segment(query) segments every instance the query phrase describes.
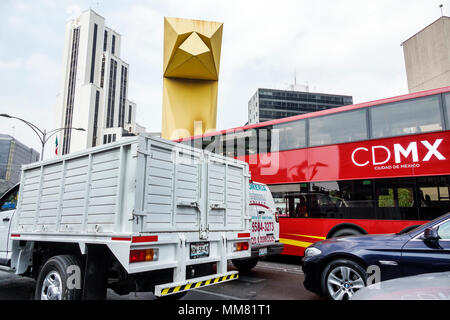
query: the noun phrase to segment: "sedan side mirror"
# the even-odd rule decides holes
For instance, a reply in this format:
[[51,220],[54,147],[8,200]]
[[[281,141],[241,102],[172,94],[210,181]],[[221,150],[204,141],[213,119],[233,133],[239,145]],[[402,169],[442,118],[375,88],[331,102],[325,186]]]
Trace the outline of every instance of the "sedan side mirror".
[[433,228],[426,228],[424,232],[424,239],[427,240],[435,240],[433,241],[440,239],[437,229]]

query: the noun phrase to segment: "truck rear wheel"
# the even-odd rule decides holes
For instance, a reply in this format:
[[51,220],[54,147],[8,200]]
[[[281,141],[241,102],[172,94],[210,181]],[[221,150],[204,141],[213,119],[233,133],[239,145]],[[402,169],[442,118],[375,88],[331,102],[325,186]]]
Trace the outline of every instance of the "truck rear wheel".
[[43,265],[38,275],[35,293],[35,300],[77,300],[81,299],[82,292],[81,288],[82,284],[82,267],[80,261],[76,256],[70,255],[59,255],[51,258]]
[[232,260],[233,265],[241,272],[243,273],[247,273],[257,265],[258,259],[256,258],[252,258],[248,259],[236,259]]

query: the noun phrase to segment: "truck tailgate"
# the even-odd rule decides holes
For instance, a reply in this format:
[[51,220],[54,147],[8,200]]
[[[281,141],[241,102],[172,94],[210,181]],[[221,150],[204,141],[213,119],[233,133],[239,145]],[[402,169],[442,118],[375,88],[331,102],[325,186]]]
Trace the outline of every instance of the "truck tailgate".
[[248,167],[245,163],[179,144],[144,137],[140,137],[138,152],[137,169],[138,174],[136,178],[136,190],[135,213],[143,220],[137,232],[186,231],[199,231],[205,236],[212,231],[235,231],[244,229],[247,212],[248,192],[247,188],[249,176]]

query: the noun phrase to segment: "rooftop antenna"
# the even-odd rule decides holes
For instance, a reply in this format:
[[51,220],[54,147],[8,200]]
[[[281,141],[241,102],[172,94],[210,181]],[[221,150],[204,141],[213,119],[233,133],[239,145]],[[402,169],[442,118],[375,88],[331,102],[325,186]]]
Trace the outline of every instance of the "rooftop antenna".
[[296,69],[294,69],[294,85],[296,85]]
[[440,4],[439,7],[441,11],[441,17],[443,17],[443,4]]

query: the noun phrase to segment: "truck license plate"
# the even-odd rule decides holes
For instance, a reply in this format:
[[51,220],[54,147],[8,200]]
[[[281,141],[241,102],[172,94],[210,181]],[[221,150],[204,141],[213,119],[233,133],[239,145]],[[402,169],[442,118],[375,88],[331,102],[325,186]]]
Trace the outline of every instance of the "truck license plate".
[[263,248],[259,249],[259,256],[262,256],[267,255],[267,248]]
[[210,256],[209,255],[209,242],[202,242],[198,243],[191,243],[190,246],[190,258],[193,259],[201,258]]

